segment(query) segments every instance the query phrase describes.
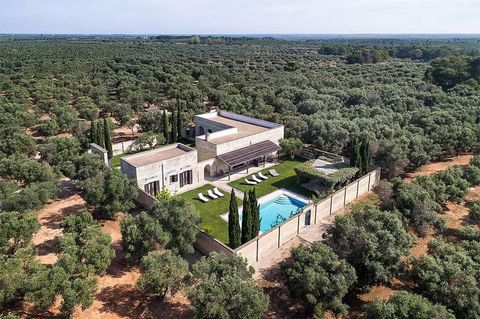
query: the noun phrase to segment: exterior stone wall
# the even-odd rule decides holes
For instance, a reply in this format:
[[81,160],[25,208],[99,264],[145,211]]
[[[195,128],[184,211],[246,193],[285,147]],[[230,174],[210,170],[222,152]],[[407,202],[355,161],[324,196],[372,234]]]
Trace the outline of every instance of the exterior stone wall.
[[107,167],[110,167],[110,163],[108,157],[108,151],[100,146],[94,143],[91,143],[90,145],[90,149],[91,153],[96,155],[99,156],[104,163]]
[[[138,187],[142,190],[144,190],[144,186],[152,182],[159,181],[160,190],[165,186],[171,194],[181,190],[179,182],[170,182],[170,176],[179,174],[185,171],[192,170],[192,181],[194,185],[200,182],[200,177],[202,176],[198,170],[197,153],[196,149],[190,149],[189,151],[176,157],[138,167],[133,166],[122,158],[121,161],[121,171],[131,178],[136,180]],[[168,148],[173,148],[178,146],[176,144],[166,147]]]

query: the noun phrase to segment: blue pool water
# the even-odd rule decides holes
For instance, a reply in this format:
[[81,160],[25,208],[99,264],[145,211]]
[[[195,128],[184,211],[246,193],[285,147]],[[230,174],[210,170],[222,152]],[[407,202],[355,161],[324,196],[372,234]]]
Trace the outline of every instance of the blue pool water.
[[288,219],[292,216],[299,212],[300,209],[306,205],[305,203],[294,198],[284,195],[282,195],[260,205],[260,213],[261,223],[260,228],[261,232],[265,232],[269,230],[279,224]]

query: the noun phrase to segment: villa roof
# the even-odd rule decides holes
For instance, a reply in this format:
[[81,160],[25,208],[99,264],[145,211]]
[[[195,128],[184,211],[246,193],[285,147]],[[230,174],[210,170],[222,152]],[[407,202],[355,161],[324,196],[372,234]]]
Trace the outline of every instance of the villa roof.
[[231,167],[251,161],[263,156],[282,150],[280,146],[269,140],[251,145],[247,147],[242,148],[226,153],[216,156],[221,160]]
[[125,161],[135,167],[139,167],[149,165],[158,162],[178,157],[195,150],[182,144],[178,144],[173,146],[168,146],[147,151],[142,152],[135,154],[123,157],[121,160]]

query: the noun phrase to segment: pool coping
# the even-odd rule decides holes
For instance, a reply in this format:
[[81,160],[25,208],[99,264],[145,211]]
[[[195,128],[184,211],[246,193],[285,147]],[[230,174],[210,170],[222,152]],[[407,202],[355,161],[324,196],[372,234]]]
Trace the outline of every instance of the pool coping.
[[[271,200],[280,195],[285,195],[293,198],[305,204],[305,206],[309,205],[312,201],[308,198],[302,195],[295,193],[284,188],[281,188],[261,197],[257,200],[259,205],[260,205]],[[229,212],[227,210],[227,212],[219,216],[222,218],[222,219],[228,223],[228,216]],[[238,207],[238,212],[240,217],[243,211],[243,205]],[[240,219],[240,225],[241,223],[241,217]]]

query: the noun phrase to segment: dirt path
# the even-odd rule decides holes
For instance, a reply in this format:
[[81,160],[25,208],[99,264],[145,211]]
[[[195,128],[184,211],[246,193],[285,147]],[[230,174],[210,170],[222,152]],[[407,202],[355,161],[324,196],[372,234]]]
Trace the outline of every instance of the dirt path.
[[79,309],[74,313],[74,318],[102,318],[106,319],[129,318],[172,318],[179,319],[192,317],[189,307],[189,302],[185,295],[179,293],[174,296],[169,296],[163,303],[158,300],[150,300],[145,298],[140,291],[135,288],[136,282],[140,274],[137,267],[129,266],[126,262],[121,247],[122,243],[120,229],[120,221],[123,215],[119,213],[114,221],[101,221],[102,229],[112,236],[112,246],[115,250],[116,256],[105,275],[98,277],[98,287],[94,302],[92,306],[84,310]]
[[63,233],[59,223],[67,216],[76,213],[85,208],[85,202],[75,190],[73,183],[69,179],[65,179],[61,182],[60,189],[60,195],[58,200],[54,200],[43,207],[38,214],[38,219],[41,226],[38,232],[32,237],[32,243],[38,254],[37,260],[43,264],[54,264],[57,260],[56,254],[58,247],[58,237]]
[[473,155],[462,155],[455,157],[449,158],[444,161],[432,163],[424,166],[419,169],[413,173],[406,174],[405,181],[410,181],[416,177],[421,176],[430,175],[435,173],[439,171],[445,170],[449,167],[459,165],[463,166],[468,165],[470,161],[473,157]]

